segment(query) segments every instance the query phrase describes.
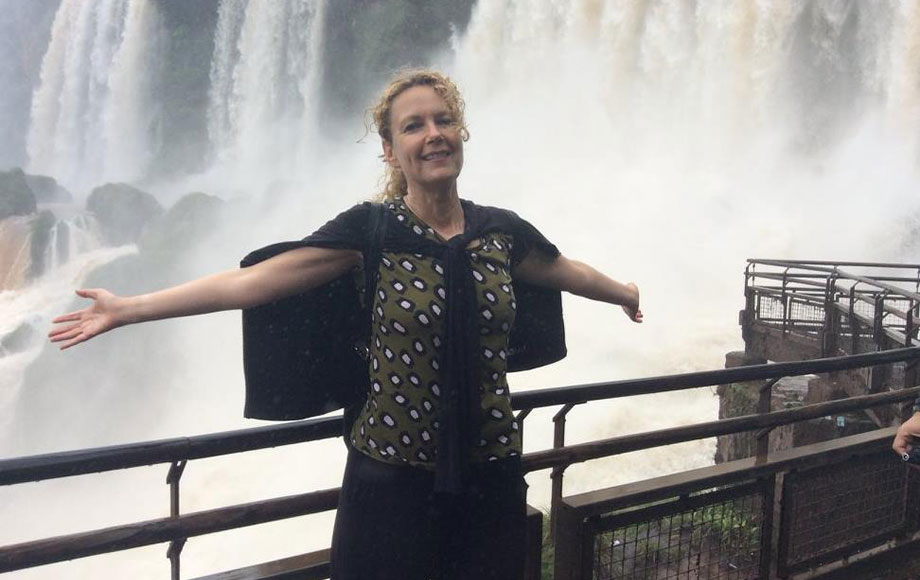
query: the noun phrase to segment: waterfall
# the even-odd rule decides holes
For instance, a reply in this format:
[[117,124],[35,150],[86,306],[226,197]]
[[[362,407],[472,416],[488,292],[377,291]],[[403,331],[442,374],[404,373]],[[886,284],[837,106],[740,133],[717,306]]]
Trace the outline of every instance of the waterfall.
[[658,145],[661,129],[706,133],[706,140],[734,144],[739,134],[767,130],[779,120],[791,124],[789,137],[807,146],[835,146],[844,136],[830,134],[849,123],[881,111],[893,116],[888,128],[902,127],[905,135],[917,137],[920,106],[920,48],[917,2],[856,2],[852,0],[793,1],[717,0],[697,3],[656,0],[582,0],[561,2],[546,0],[514,0],[479,3],[457,56],[457,72],[476,97],[491,98],[521,86],[562,96],[573,87],[586,86],[587,92],[603,96],[600,111],[616,121],[614,135],[635,146],[635,138]]
[[[465,99],[472,138],[466,147],[460,194],[479,203],[511,208],[542,230],[567,255],[640,287],[646,322],[631,326],[616,307],[565,296],[568,357],[556,365],[512,377],[515,390],[716,368],[741,343],[737,320],[746,257],[898,261],[916,261],[916,230],[920,119],[920,0],[480,0],[467,27],[432,60],[457,80]],[[169,195],[192,190],[240,198],[291,176],[299,196],[229,203],[244,215],[220,233],[220,250],[191,248],[165,267],[192,276],[234,265],[249,247],[303,234],[358,198],[371,196],[380,166],[373,137],[355,147],[350,127],[340,130],[348,146],[318,146],[324,39],[341,32],[331,28],[326,0],[220,0],[208,70],[207,128],[212,170],[168,182]],[[221,315],[130,328],[61,355],[67,372],[42,374],[45,397],[63,410],[17,397],[25,370],[37,358],[49,318],[70,308],[72,292],[95,265],[135,250],[94,247],[93,225],[74,218],[54,227],[44,260],[55,271],[24,290],[0,292],[0,338],[24,324],[40,330],[22,352],[0,356],[0,410],[32,419],[22,432],[74,447],[175,436],[247,426],[238,415],[242,393],[237,316]],[[28,147],[32,172],[50,174],[71,187],[146,175],[159,147],[157,85],[168,35],[154,0],[60,0],[33,101]],[[297,470],[277,477],[237,456],[226,469],[204,462],[190,466],[182,507],[190,511],[243,501],[244,482],[262,498],[334,486],[343,455],[335,445],[281,450],[271,461]],[[567,440],[573,443],[713,419],[718,406],[710,390],[596,404],[568,424]],[[566,495],[709,464],[715,445],[693,442],[568,468]],[[218,536],[213,552],[182,563],[190,575],[212,572],[304,550],[328,547],[329,525],[310,522],[291,534],[256,529]],[[160,577],[162,570],[136,571],[140,557],[132,553],[72,563],[75,577]],[[26,221],[16,218],[0,223],[0,260],[14,263],[28,254]],[[528,419],[527,452],[551,446],[551,414],[537,410]],[[8,503],[25,530],[6,529],[10,543],[33,539],[31,505],[49,505],[31,498]],[[91,416],[86,434],[60,418],[98,408],[113,408],[112,421]],[[548,505],[548,479],[529,475],[531,504]],[[160,492],[145,481],[125,500],[140,506]],[[128,366],[150,376],[151,392],[117,373]],[[73,517],[82,530],[95,526],[96,505],[85,501],[89,513]],[[99,488],[104,499],[126,495]],[[290,477],[284,490],[268,487]],[[135,277],[152,286],[146,271]]]
[[50,42],[42,63],[40,81],[33,96],[30,128],[27,140],[30,172],[53,175],[72,188],[83,188],[108,180],[133,180],[144,176],[150,160],[158,145],[156,133],[157,108],[153,90],[162,61],[164,35],[155,2],[151,0],[62,0],[54,19]]
[[316,115],[320,74],[325,4],[324,0],[286,0],[270,3],[223,0],[220,5],[210,77],[211,85],[208,114],[210,139],[220,165],[262,172],[286,168],[277,164],[286,160],[288,168],[295,166],[309,150]]
[[79,214],[68,218],[57,220],[47,229],[47,236],[38,235],[42,240],[36,240],[37,234],[33,222],[43,218],[32,216],[27,217],[19,216],[0,221],[0,290],[20,290],[26,288],[30,278],[35,275],[32,262],[34,256],[32,245],[39,243],[44,245],[41,251],[41,274],[50,273],[59,268],[71,259],[98,249],[103,245],[95,218],[86,214]]
[[[38,234],[34,224],[42,216],[17,216],[0,221],[0,409],[12,409],[26,369],[42,351],[50,318],[61,313],[71,300],[72,292],[94,268],[137,250],[132,246],[104,248],[96,219],[86,214],[78,214],[54,221],[45,235]],[[37,243],[44,243],[41,258],[43,265],[42,274],[33,278],[33,246]],[[8,414],[0,423],[0,433],[2,435],[13,414]]]
[[128,5],[121,42],[111,61],[109,80],[109,98],[102,115],[102,129],[103,157],[102,176],[105,181],[130,181],[144,177],[149,164],[161,145],[157,128],[159,105],[154,96],[165,49],[165,34],[154,2],[150,0],[132,0]]
[[70,260],[101,248],[103,244],[98,225],[94,217],[87,214],[79,214],[69,218],[58,220],[49,231],[49,236],[43,252],[44,272],[50,274],[59,269]]
[[29,269],[29,249],[28,218],[14,217],[0,221],[0,291],[21,287],[25,284]]
[[[916,194],[920,165],[920,67],[919,2],[832,0],[709,0],[702,2],[659,0],[512,0],[479,3],[449,65],[467,100],[471,135],[460,190],[487,203],[513,208],[559,242],[560,251],[621,279],[638,282],[647,318],[641,329],[625,326],[618,312],[578,299],[565,303],[569,358],[541,372],[540,381],[518,377],[512,388],[600,380],[613,376],[641,376],[722,366],[724,353],[742,346],[734,315],[741,306],[739,286],[747,257],[914,262],[919,204]],[[572,440],[618,436],[713,416],[711,392],[648,401],[630,400],[595,407]],[[684,468],[709,461],[703,441],[678,451],[656,450],[637,461],[620,457],[573,470],[566,481],[571,494],[656,473],[656,464]]]

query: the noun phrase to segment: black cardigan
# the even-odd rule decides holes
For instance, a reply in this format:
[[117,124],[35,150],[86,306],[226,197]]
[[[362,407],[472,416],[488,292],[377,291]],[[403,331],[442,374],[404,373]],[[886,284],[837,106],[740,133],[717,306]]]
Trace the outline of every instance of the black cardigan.
[[[356,272],[350,272],[316,289],[243,311],[243,342],[246,389],[245,417],[272,420],[291,420],[314,416],[351,405],[367,392],[367,363],[360,355],[360,345],[366,340],[369,317],[360,304]],[[566,355],[560,292],[514,281],[517,311],[510,337],[508,371],[528,370],[558,361]],[[246,267],[292,249],[308,246],[362,251],[367,257],[371,243],[370,220],[372,204],[365,202],[345,211],[303,240],[275,244],[252,252],[242,260],[241,267]],[[512,263],[516,264],[534,247],[553,258],[560,252],[533,226],[510,211],[477,205],[463,200],[466,226],[460,242],[465,250],[465,242],[492,231],[507,232],[513,236]],[[419,238],[395,220],[391,212],[384,212],[387,225],[383,250],[421,252]]]

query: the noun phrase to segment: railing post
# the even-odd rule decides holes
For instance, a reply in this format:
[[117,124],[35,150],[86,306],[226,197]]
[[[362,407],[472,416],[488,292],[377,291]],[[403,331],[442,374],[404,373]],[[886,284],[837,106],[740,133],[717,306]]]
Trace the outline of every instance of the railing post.
[[[563,481],[565,466],[553,467],[551,474],[552,486],[550,521],[551,538],[555,541],[555,535],[559,512],[563,491]],[[566,414],[574,408],[575,403],[568,403],[553,417],[554,427],[554,436],[553,449],[559,449],[565,446],[565,430]]]
[[[759,390],[759,395],[757,413],[762,414],[770,413],[772,409],[772,389],[782,377],[778,377],[769,380],[762,385]],[[772,428],[761,429],[757,434],[756,461],[759,464],[767,461],[769,454],[769,436],[772,431]]]
[[[177,518],[180,514],[180,490],[179,486],[181,477],[187,464],[186,460],[172,462],[165,482],[170,486],[170,517]],[[171,564],[171,580],[180,580],[180,573],[181,553],[186,541],[185,537],[182,539],[171,541],[167,550],[167,556]]]
[[583,515],[577,510],[567,505],[561,504],[558,514],[558,536],[554,541],[554,561],[553,580],[582,580],[591,578],[589,570],[585,570],[585,544],[589,539],[585,529]]
[[742,338],[747,346],[751,337],[751,326],[756,318],[755,299],[755,292],[751,289],[752,271],[753,264],[749,263],[745,269],[745,285],[744,289],[745,303],[745,308],[740,314],[740,322],[742,329]]
[[913,338],[912,336],[915,330],[915,325],[914,312],[915,306],[913,301],[910,301],[910,303],[906,313],[905,332],[905,346],[912,346]]
[[788,306],[787,286],[788,282],[787,277],[789,268],[786,268],[783,272],[781,298],[783,314],[781,330],[783,335],[787,332],[788,316],[790,308]]
[[859,342],[859,322],[855,315],[855,293],[856,283],[850,289],[849,318],[851,337],[851,350],[850,354],[858,354]]
[[524,436],[524,420],[532,411],[531,407],[526,409],[522,409],[516,416],[515,419],[518,425],[518,432],[521,443],[523,450]]
[[826,284],[824,308],[825,310],[824,325],[822,333],[821,350],[821,356],[824,357],[836,356],[837,346],[837,340],[839,332],[839,318],[836,308],[836,275],[832,274],[828,279]]
[[874,300],[873,331],[875,340],[881,351],[883,349],[884,331],[883,322],[884,324],[884,303],[887,292],[881,292],[875,296]]
[[760,547],[759,578],[763,580],[773,578],[775,555],[775,537],[774,522],[777,509],[776,498],[777,474],[762,479],[762,518]]

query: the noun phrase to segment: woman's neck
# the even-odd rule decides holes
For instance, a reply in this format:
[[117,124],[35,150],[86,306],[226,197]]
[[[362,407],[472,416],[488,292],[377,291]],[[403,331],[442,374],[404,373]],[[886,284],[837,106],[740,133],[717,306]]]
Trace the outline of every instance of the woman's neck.
[[450,189],[438,190],[418,190],[410,188],[403,200],[417,216],[447,239],[463,232],[464,228],[464,217],[455,183]]

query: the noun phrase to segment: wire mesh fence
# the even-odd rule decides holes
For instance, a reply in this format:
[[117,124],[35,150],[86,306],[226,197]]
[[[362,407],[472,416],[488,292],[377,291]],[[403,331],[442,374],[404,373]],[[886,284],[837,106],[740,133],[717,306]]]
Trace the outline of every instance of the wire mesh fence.
[[766,322],[768,321],[777,323],[781,323],[784,317],[785,313],[783,302],[780,297],[763,294],[758,296],[756,317],[759,320]]
[[645,508],[601,518],[595,526],[592,580],[687,580],[692,579],[737,580],[753,579],[759,577],[764,503],[762,483],[702,493],[689,498],[673,500]]
[[[747,290],[753,298],[749,303],[749,320],[770,327],[781,327],[784,331],[816,337],[831,330],[841,339],[849,338],[853,344],[840,346],[847,352],[858,353],[886,347],[880,343],[887,340],[883,333],[890,330],[896,333],[889,336],[898,344],[907,345],[916,340],[920,331],[916,322],[920,315],[920,301],[915,292],[918,283],[903,284],[908,278],[898,278],[898,284],[888,283],[895,278],[884,277],[877,281],[871,279],[872,264],[863,264],[861,274],[867,278],[830,270],[817,264],[785,262],[781,264],[759,263],[756,270],[750,270],[746,279]],[[833,329],[825,327],[825,306],[832,302],[841,317]],[[895,268],[916,275],[915,266],[888,264],[884,268]],[[820,275],[815,272],[826,273],[825,282],[819,282]]]
[[789,313],[788,317],[789,325],[800,332],[819,333],[824,326],[825,318],[825,310],[823,304],[817,304],[811,300],[806,300],[798,299],[793,296],[789,300]]
[[899,459],[890,453],[863,457],[858,461],[851,461],[787,474],[784,481],[783,510],[781,525],[781,567],[794,568],[819,562],[825,558],[838,557],[840,551],[877,538],[889,537],[900,531],[915,527],[917,521],[916,506],[906,501],[908,489],[916,489],[918,477],[912,470],[907,470]]

